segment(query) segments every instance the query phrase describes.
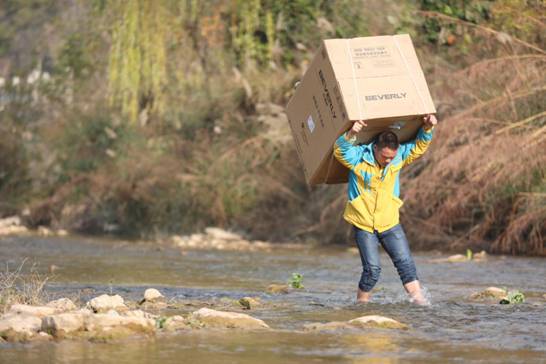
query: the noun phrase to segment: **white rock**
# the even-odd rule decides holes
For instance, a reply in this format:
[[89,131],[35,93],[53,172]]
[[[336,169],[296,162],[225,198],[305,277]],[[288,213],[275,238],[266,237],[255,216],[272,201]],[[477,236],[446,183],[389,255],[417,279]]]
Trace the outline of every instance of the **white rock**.
[[61,298],[53,301],[51,301],[45,306],[54,308],[57,312],[65,312],[75,310],[77,309],[77,307],[70,299],[66,298]]
[[6,218],[0,219],[0,228],[3,228],[13,226],[20,226],[21,224],[21,219],[17,216],[12,216]]
[[220,228],[213,227],[209,227],[205,229],[205,232],[208,236],[210,238],[229,241],[234,240],[243,240],[243,238],[239,235],[235,233],[231,232],[229,232]]
[[150,319],[154,320],[160,316],[156,315],[140,310],[130,310],[132,311],[127,311],[123,313],[123,316],[132,317],[136,317]]
[[66,236],[68,235],[68,231],[63,229],[60,229],[56,231],[56,235],[59,236]]
[[16,333],[28,335],[30,336],[35,334],[41,329],[42,319],[38,317],[33,315],[22,314],[16,314],[12,313],[4,316],[0,319],[0,333],[10,330]]
[[137,331],[151,331],[155,329],[155,320],[141,317],[136,317],[106,314],[95,314],[87,317],[85,321],[85,327],[87,331],[107,330],[116,327],[127,327]]
[[170,331],[174,331],[188,328],[188,325],[183,317],[179,315],[175,315],[175,316],[168,317],[163,325],[163,329]]
[[349,321],[348,323],[354,326],[361,327],[367,327],[372,326],[370,327],[389,328],[407,328],[407,325],[401,323],[395,320],[390,318],[377,315],[366,315],[368,316],[363,316]]
[[118,310],[126,310],[127,308],[122,297],[118,295],[110,295],[104,294],[94,298],[87,302],[86,306],[91,309],[95,312],[105,312],[111,309]]
[[467,262],[468,260],[468,258],[464,255],[460,254],[456,254],[456,255],[449,256],[447,259],[447,262],[455,263],[460,262]]
[[159,300],[163,300],[165,298],[157,289],[151,288],[149,288],[145,290],[144,295],[144,300],[148,302],[151,302]]
[[206,308],[202,308],[192,313],[192,318],[197,320],[210,327],[232,328],[255,329],[269,328],[269,326],[263,321],[241,313],[218,311]]
[[56,309],[52,307],[44,306],[35,306],[20,304],[15,304],[10,307],[8,312],[10,313],[22,315],[30,315],[35,316],[40,318],[51,315],[56,313]]
[[24,226],[7,226],[9,227],[0,228],[0,236],[5,235],[12,235],[25,234],[29,232],[29,230]]
[[49,333],[55,336],[59,335],[61,333],[68,333],[83,330],[85,326],[85,320],[88,315],[81,313],[74,312],[70,313],[63,313],[55,315],[47,316],[42,319],[41,330]]

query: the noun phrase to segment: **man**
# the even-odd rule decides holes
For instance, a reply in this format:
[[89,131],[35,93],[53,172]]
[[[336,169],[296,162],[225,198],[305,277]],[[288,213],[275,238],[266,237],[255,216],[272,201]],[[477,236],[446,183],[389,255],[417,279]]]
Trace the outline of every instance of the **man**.
[[387,131],[379,134],[374,143],[363,145],[355,145],[356,136],[361,129],[367,125],[362,121],[356,121],[348,132],[339,137],[334,146],[334,157],[349,169],[348,196],[349,200],[344,213],[344,219],[354,226],[356,241],[360,253],[363,269],[358,286],[357,302],[368,302],[371,297],[371,291],[379,278],[381,270],[378,249],[380,243],[394,263],[406,291],[414,303],[421,304],[427,303],[422,293],[415,266],[405,234],[399,222],[399,209],[403,203],[400,199],[399,176],[401,169],[413,162],[425,153],[432,139],[433,128],[438,123],[435,115],[428,115],[423,118],[423,125],[420,129],[415,140],[400,145],[397,136],[393,132]]

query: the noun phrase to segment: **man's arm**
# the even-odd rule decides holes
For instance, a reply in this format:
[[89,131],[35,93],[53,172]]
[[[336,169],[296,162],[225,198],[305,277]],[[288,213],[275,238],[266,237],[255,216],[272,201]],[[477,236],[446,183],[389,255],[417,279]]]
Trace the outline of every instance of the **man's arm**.
[[434,126],[437,124],[437,118],[431,114],[424,117],[423,125],[420,129],[417,135],[416,139],[410,142],[402,144],[402,152],[403,166],[406,166],[412,163],[419,158],[425,153],[428,148],[430,144],[432,139]]
[[351,170],[361,161],[362,153],[362,148],[358,146],[354,145],[355,140],[358,133],[366,124],[362,121],[356,121],[351,129],[345,133],[340,136],[336,141],[334,145],[334,155],[337,160],[347,168]]

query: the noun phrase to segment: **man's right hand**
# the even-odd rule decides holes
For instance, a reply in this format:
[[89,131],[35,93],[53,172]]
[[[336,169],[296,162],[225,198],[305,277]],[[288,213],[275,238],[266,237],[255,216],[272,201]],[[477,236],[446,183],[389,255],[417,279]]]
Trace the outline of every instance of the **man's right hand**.
[[362,120],[359,120],[355,121],[352,127],[346,134],[346,139],[350,139],[356,136],[362,129],[362,128],[367,126],[367,124]]

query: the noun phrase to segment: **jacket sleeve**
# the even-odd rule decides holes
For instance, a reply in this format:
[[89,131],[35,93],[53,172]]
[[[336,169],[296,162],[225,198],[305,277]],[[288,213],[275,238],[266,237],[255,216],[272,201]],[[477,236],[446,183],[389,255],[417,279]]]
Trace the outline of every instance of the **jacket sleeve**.
[[355,145],[350,141],[345,138],[345,132],[337,139],[334,145],[334,155],[336,159],[348,169],[352,170],[361,162],[363,148],[361,146]]
[[427,131],[422,127],[421,127],[416,137],[413,141],[401,144],[402,150],[403,167],[412,163],[419,158],[425,153],[429,146],[431,142],[433,134],[433,128]]

